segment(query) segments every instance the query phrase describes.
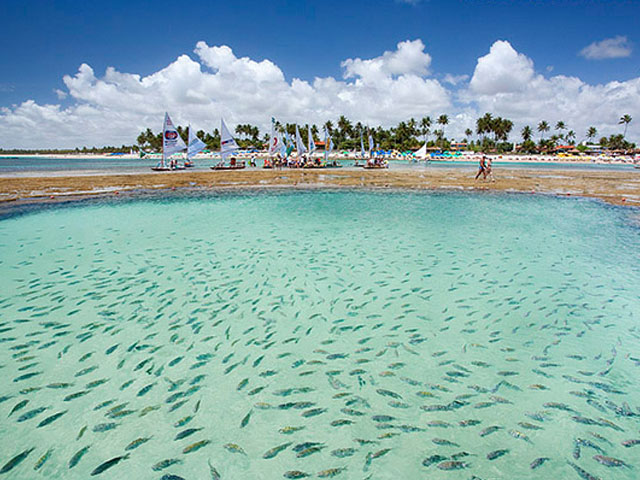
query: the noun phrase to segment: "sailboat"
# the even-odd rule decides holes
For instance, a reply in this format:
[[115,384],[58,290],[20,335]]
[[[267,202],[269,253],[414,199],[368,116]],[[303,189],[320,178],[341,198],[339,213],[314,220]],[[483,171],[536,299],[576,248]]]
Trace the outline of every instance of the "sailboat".
[[298,159],[307,152],[307,150],[301,137],[298,126],[296,124],[295,135],[295,140]]
[[367,169],[377,169],[388,168],[388,163],[385,159],[381,158],[373,158],[374,148],[374,142],[373,138],[370,133],[368,138],[369,148],[369,158],[364,168]]
[[427,158],[427,143],[425,142],[421,148],[415,152],[414,153],[415,158],[418,160],[426,160]]
[[325,128],[325,146],[324,163],[327,168],[342,168],[342,165],[338,164],[335,159],[331,162],[329,162],[329,157],[333,149],[333,143],[331,137],[328,133],[326,126]]
[[173,123],[167,112],[165,112],[162,137],[163,139],[163,148],[162,157],[159,163],[155,167],[151,167],[152,170],[157,171],[168,171],[185,168],[183,166],[179,166],[175,160],[170,160],[169,164],[167,164],[167,160],[175,153],[185,150],[187,147]]
[[185,167],[193,167],[194,165],[191,159],[206,147],[206,144],[196,136],[191,126],[189,125],[189,131],[187,151],[187,156],[186,160],[184,164]]
[[225,164],[227,157],[239,149],[238,145],[228,129],[223,119],[221,119],[221,148],[220,150],[221,160],[217,165],[209,167],[214,170],[230,170],[245,169],[245,161],[237,163],[234,157],[231,158],[228,166]]

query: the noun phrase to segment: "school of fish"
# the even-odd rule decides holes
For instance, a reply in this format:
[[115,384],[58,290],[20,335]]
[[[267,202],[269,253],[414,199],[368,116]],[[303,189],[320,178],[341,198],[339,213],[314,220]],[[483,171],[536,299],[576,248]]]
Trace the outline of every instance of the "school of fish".
[[[170,203],[154,202],[76,207],[0,220],[0,366],[0,478],[144,478],[166,480],[265,478],[461,478],[465,479],[522,478],[631,479],[640,474],[640,262],[622,267],[639,282],[622,285],[589,253],[582,254],[524,240],[522,231],[500,233],[499,253],[473,221],[463,240],[448,221],[406,223],[416,212],[406,210],[397,221],[372,210],[340,220],[312,205],[289,206],[291,201],[355,203],[336,193],[260,197],[272,213],[248,214],[243,222],[223,209],[242,209],[255,195]],[[179,219],[180,212],[203,202],[204,210]],[[378,203],[376,194],[358,194],[357,202]],[[532,235],[549,239],[551,225]],[[162,217],[177,219],[160,227]]]

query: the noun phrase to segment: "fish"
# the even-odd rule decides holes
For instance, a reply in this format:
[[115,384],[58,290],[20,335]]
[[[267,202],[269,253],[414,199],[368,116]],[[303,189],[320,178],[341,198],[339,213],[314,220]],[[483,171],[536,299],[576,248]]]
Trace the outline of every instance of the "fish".
[[61,417],[68,412],[68,410],[64,410],[64,411],[59,412],[52,415],[46,418],[40,422],[37,426],[37,428],[43,427],[52,423],[56,420]]
[[242,420],[240,424],[240,428],[243,428],[247,426],[250,420],[252,412],[252,410],[250,410],[245,416]]
[[90,445],[87,445],[76,452],[71,458],[68,464],[68,468],[70,469],[75,467],[90,448]]
[[157,463],[152,466],[152,470],[156,471],[160,471],[169,467],[176,464],[180,464],[184,462],[183,461],[179,459],[166,459]]
[[246,455],[246,453],[239,445],[232,443],[228,443],[224,445],[223,446],[223,447],[232,453],[237,453],[241,454]]
[[130,454],[125,454],[125,455],[113,458],[103,463],[98,466],[91,472],[91,476],[95,476],[100,474],[116,465],[122,461],[128,459]]
[[221,476],[215,467],[211,464],[210,460],[207,460],[207,461],[209,468],[211,479],[212,480],[221,480]]
[[301,471],[293,470],[295,471],[288,471],[283,474],[284,477],[288,479],[297,479],[309,477],[310,475]]
[[356,449],[352,448],[339,448],[341,449],[332,450],[331,455],[339,458],[343,458],[352,456],[356,453]]
[[530,469],[536,469],[543,465],[546,461],[551,460],[547,457],[539,457],[532,461],[530,465]]
[[148,437],[140,437],[136,439],[131,442],[125,447],[125,451],[128,451],[133,450],[137,448],[143,444],[149,441],[152,437],[152,436]]
[[608,467],[625,467],[630,468],[630,466],[622,460],[611,457],[600,455],[596,455],[592,458],[599,463]]
[[303,426],[287,426],[280,429],[279,428],[279,433],[289,435],[301,430],[302,430],[306,427]]
[[38,415],[43,412],[48,408],[45,407],[41,407],[34,409],[25,413],[19,417],[16,421],[19,422],[23,422],[28,420]]
[[346,467],[341,467],[337,468],[331,468],[323,470],[317,473],[318,478],[330,478],[335,476],[346,470]]
[[263,454],[263,458],[266,459],[270,459],[275,457],[276,456],[282,451],[288,448],[292,443],[293,442],[287,442],[287,443],[274,447],[270,449]]
[[494,460],[509,453],[509,449],[500,449],[488,453],[486,457],[487,457],[488,460]]
[[570,461],[566,461],[576,472],[583,480],[601,480],[601,478],[590,474],[590,473],[582,469],[582,468]]
[[182,453],[185,454],[197,451],[198,450],[211,443],[211,441],[209,440],[202,440],[200,441],[199,441],[189,445],[183,449]]
[[175,436],[174,441],[180,440],[189,436],[199,431],[203,430],[203,428],[190,428],[180,432]]
[[435,464],[440,463],[446,460],[447,460],[448,457],[442,455],[436,454],[434,454],[422,460],[422,465],[426,467],[429,467]]
[[35,447],[33,447],[23,451],[12,458],[0,468],[0,474],[3,474],[9,472],[27,458],[34,449],[35,451]]
[[25,407],[28,403],[29,401],[30,400],[26,399],[19,402],[13,407],[8,416],[9,417],[14,413]]
[[437,466],[438,469],[447,471],[454,470],[458,470],[467,468],[470,466],[468,463],[459,461],[446,461],[439,463]]

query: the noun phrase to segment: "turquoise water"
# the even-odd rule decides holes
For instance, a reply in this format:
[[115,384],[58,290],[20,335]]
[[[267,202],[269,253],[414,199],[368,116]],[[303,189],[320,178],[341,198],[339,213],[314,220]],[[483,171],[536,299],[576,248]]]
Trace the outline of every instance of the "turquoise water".
[[[415,478],[446,479],[585,478],[634,479],[640,466],[640,257],[639,222],[631,211],[587,200],[517,195],[312,192],[233,195],[88,203],[33,212],[0,220],[0,370],[4,379],[0,399],[0,478],[87,479],[93,471],[98,478],[233,479],[319,478],[380,479]],[[533,470],[532,461],[549,458]]]
[[[134,159],[128,159],[117,156],[102,158],[91,158],[87,159],[70,157],[64,158],[29,157],[0,157],[0,175],[31,174],[46,174],[54,172],[102,172],[125,173],[150,173],[149,169],[158,162],[158,158]],[[507,162],[493,161],[494,168],[506,168],[556,170],[600,170],[633,171],[633,165],[607,164],[580,164],[537,162]],[[405,160],[390,160],[391,169],[402,168],[454,168],[477,169],[477,162],[441,160],[425,163],[411,163]],[[209,167],[217,163],[220,159],[195,159],[193,168],[187,171],[209,171]],[[345,167],[353,166],[355,160],[337,160]],[[259,170],[262,166],[262,159],[258,159]]]

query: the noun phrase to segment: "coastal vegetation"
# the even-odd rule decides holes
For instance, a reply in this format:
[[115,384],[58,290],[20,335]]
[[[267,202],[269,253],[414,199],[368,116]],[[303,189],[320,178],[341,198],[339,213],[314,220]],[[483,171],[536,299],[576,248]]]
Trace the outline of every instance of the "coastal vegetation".
[[[425,142],[429,148],[436,150],[462,149],[502,153],[515,151],[529,154],[554,152],[560,147],[565,148],[574,146],[578,150],[584,151],[594,146],[604,149],[625,151],[635,149],[636,145],[626,138],[627,129],[633,118],[627,114],[622,116],[617,124],[625,126],[622,133],[602,137],[595,143],[599,131],[593,125],[581,134],[572,129],[562,120],[556,122],[553,129],[547,120],[542,120],[536,125],[525,125],[514,139],[514,123],[510,119],[486,113],[475,121],[475,131],[470,128],[466,128],[463,139],[446,138],[446,129],[450,118],[444,113],[433,120],[429,115],[419,119],[411,118],[392,127],[372,126],[359,122],[354,122],[342,115],[336,122],[328,121],[321,125],[298,125],[303,142],[308,143],[308,130],[312,134],[314,142],[322,144],[325,129],[331,137],[336,150],[359,150],[362,144],[368,150],[368,136],[372,136],[376,149],[405,151],[416,150]],[[50,154],[109,154],[132,151],[159,152],[162,148],[162,135],[148,128],[138,134],[135,144],[130,145],[67,149],[51,149],[25,150],[20,149],[0,150],[1,154],[27,154],[31,153]],[[268,142],[268,132],[261,132],[259,126],[248,124],[237,124],[235,132],[239,146],[244,149],[263,149]],[[209,132],[200,129],[196,134],[207,146],[208,150],[215,151],[220,149],[220,133],[217,128]],[[296,124],[275,122],[275,126],[282,133],[294,139]],[[186,143],[188,134],[187,127],[178,126],[177,130]]]

